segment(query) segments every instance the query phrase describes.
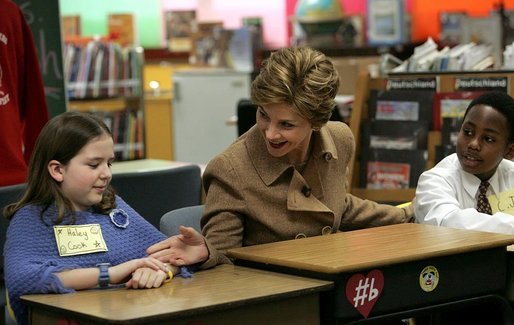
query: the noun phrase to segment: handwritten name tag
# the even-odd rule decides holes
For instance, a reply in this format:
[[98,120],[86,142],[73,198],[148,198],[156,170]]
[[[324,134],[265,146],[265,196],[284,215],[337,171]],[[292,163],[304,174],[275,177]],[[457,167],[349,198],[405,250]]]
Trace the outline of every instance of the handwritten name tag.
[[503,212],[509,214],[514,215],[514,189],[502,192],[498,195],[492,195],[488,197],[491,207],[493,214],[497,212]]
[[108,251],[106,244],[103,238],[101,228],[99,224],[88,224],[84,225],[76,225],[54,226],[54,233],[58,249],[60,256],[68,256],[86,254],[105,251]]

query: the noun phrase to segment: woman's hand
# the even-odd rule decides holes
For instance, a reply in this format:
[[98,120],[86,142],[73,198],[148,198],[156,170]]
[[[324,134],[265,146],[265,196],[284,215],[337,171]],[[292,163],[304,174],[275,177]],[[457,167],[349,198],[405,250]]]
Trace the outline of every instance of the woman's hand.
[[151,246],[147,249],[147,253],[152,257],[164,262],[168,262],[173,265],[179,266],[190,265],[206,261],[209,255],[205,240],[202,235],[192,228],[181,226],[180,229],[180,234],[169,238]]

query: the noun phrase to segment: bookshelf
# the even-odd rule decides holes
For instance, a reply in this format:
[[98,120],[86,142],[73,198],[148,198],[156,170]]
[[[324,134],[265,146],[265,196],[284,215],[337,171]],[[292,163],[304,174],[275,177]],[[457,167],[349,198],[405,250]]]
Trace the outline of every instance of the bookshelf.
[[[349,167],[349,173],[351,179],[349,192],[361,198],[381,202],[397,203],[411,201],[415,195],[415,185],[407,188],[389,189],[376,189],[368,188],[362,185],[362,176],[363,168],[361,160],[362,152],[368,148],[362,148],[363,122],[371,119],[369,101],[371,94],[374,90],[390,90],[391,81],[410,81],[431,79],[435,80],[434,105],[438,94],[466,92],[478,92],[496,89],[501,89],[512,95],[514,94],[514,71],[487,71],[459,72],[431,73],[405,73],[391,74],[385,77],[371,78],[367,72],[360,73],[358,78],[350,122],[350,126],[356,142],[356,153]],[[433,129],[433,120],[427,134],[426,145],[427,158],[423,170],[431,168],[436,164],[436,147],[442,144],[442,130]]]
[[103,39],[78,38],[66,41],[64,53],[64,69],[69,101],[67,109],[89,112],[101,115],[112,131],[115,144],[115,154],[117,160],[126,160],[141,159],[146,157],[144,117],[144,106],[143,75],[144,53],[142,48],[129,46],[123,47],[117,43]]

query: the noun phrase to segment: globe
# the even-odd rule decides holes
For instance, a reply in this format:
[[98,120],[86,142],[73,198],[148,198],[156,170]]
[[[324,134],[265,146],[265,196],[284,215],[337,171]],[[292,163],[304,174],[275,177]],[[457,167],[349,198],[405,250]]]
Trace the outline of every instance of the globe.
[[308,35],[327,34],[332,34],[336,32],[341,25],[343,18],[343,10],[339,0],[298,0],[295,10],[295,20],[298,22]]

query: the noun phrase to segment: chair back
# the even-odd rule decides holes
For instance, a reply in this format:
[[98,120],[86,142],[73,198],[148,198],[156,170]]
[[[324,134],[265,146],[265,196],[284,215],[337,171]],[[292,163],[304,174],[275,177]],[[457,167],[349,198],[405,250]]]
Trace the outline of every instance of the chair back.
[[[0,187],[0,248],[3,255],[4,242],[5,244],[8,222],[3,215],[3,211],[6,206],[10,204],[18,201],[22,196],[26,188],[26,183],[19,184]],[[0,270],[3,281],[3,271],[4,261],[2,257],[0,260]]]
[[[6,206],[10,204],[18,201],[22,196],[26,188],[26,183],[19,184],[0,187],[0,251],[3,255],[4,245],[6,240],[6,234],[8,225],[8,221],[6,219],[3,215],[3,211]],[[7,323],[5,322],[11,318],[6,314],[7,297],[5,288],[4,277],[4,260],[3,256],[0,258],[0,323]]]
[[201,168],[197,165],[188,165],[180,167],[151,171],[114,174],[111,184],[121,198],[158,229],[160,224],[160,219],[166,212],[183,207],[201,204],[201,195],[202,191],[201,178]]
[[256,122],[256,116],[257,106],[247,99],[240,99],[237,105],[237,117],[238,135],[240,136],[251,128]]
[[204,205],[197,205],[193,206],[185,207],[170,211],[163,215],[160,221],[160,231],[168,236],[172,236],[180,234],[179,228],[181,225],[191,227],[201,233],[201,229],[200,222],[204,209]]

